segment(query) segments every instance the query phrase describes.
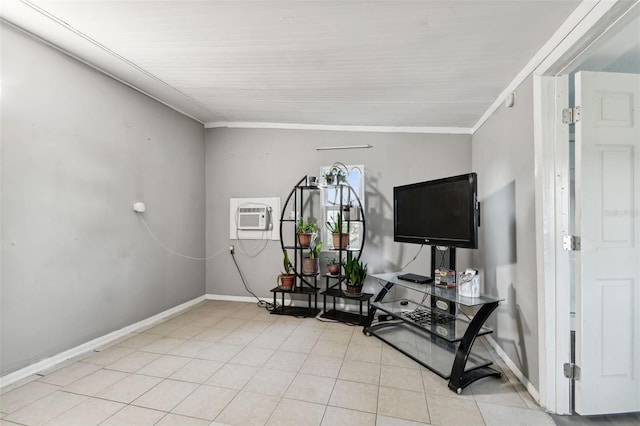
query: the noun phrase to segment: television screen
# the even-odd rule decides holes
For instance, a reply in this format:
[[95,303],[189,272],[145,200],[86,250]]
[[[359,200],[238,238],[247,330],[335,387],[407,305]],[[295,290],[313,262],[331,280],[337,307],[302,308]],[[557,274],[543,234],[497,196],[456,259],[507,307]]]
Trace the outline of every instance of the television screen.
[[477,198],[477,177],[475,173],[400,186],[394,188],[394,241],[402,242],[464,248],[477,248],[478,207]]

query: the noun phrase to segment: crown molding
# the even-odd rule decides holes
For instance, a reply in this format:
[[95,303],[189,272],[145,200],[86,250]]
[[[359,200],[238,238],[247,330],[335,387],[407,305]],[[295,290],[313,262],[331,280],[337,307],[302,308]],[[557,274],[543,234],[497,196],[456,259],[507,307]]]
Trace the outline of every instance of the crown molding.
[[431,127],[409,126],[369,126],[347,125],[310,124],[288,123],[258,122],[210,122],[205,124],[205,128],[211,129],[216,128],[234,128],[257,129],[275,129],[298,130],[344,131],[355,132],[394,133],[410,133],[433,134],[471,134],[472,128],[454,127]]

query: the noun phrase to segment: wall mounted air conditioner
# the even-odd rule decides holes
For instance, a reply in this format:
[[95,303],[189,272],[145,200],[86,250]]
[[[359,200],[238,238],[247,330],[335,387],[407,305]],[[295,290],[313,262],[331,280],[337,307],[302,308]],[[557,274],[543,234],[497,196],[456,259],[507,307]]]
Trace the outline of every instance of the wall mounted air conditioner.
[[229,198],[229,240],[271,240],[278,241],[280,238],[279,226],[274,226],[274,218],[278,220],[281,216],[280,197],[256,197],[252,198]]
[[268,207],[264,206],[259,207],[239,207],[238,212],[237,229],[242,230],[268,230],[270,221]]

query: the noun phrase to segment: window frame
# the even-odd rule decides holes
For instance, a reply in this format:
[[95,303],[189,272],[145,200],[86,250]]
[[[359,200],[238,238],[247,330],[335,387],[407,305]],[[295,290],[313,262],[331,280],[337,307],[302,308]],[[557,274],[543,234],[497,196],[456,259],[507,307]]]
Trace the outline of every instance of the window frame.
[[[333,215],[329,213],[338,211],[338,204],[331,204],[336,202],[329,200],[329,189],[325,187],[321,194],[321,200],[323,224],[322,228],[324,233],[322,238],[325,242],[323,251],[330,251],[331,249],[327,241],[331,241],[331,237],[325,225]],[[358,185],[358,190],[349,183],[349,177],[347,181],[358,197],[362,211],[365,211],[365,166],[362,164],[345,164],[349,174],[354,170],[359,170]],[[362,229],[360,223],[351,223],[352,229],[357,229],[357,238],[356,242],[359,246]],[[322,166],[320,172],[320,176],[324,176],[334,165]],[[333,200],[337,200],[338,185],[333,185],[336,189],[336,194]],[[347,196],[350,197],[350,189]],[[353,243],[350,240],[350,245]]]

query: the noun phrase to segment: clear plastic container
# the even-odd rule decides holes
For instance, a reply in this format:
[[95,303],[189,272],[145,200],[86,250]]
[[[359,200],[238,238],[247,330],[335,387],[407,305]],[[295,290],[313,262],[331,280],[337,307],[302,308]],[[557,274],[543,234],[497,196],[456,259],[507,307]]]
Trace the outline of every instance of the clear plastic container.
[[435,285],[441,287],[448,288],[452,288],[456,286],[456,272],[452,270],[445,268],[439,268],[435,270]]

